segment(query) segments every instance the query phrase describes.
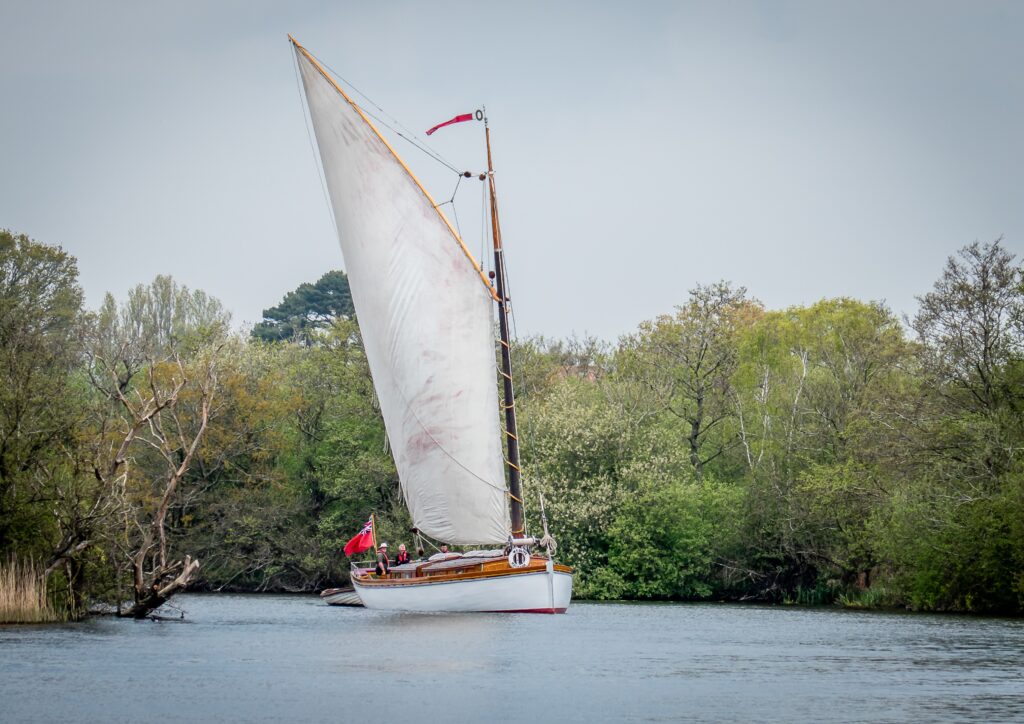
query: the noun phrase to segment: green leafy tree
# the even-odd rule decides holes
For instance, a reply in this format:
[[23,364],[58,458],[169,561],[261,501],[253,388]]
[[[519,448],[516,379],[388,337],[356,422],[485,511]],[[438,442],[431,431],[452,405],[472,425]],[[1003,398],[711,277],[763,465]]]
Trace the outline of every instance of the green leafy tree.
[[0,556],[12,552],[45,560],[48,574],[74,561],[74,566],[90,532],[86,519],[89,501],[81,489],[82,477],[76,467],[81,406],[81,384],[76,372],[81,359],[82,298],[75,259],[58,247],[45,245],[0,229]]
[[354,312],[348,280],[344,272],[335,270],[324,274],[315,284],[303,283],[295,290],[288,292],[280,304],[263,311],[264,319],[253,328],[251,336],[266,341],[286,341],[293,340],[309,342],[316,331],[329,327],[334,321],[352,317]]
[[1024,273],[999,240],[987,245],[970,244],[951,257],[932,291],[919,298],[920,308],[912,323],[920,341],[921,393],[910,439],[914,475],[893,498],[876,525],[877,544],[893,564],[893,580],[903,596],[919,608],[994,611],[1018,611],[1024,603],[1024,538],[1020,534],[1024,508],[1021,489],[1022,466],[1019,454],[1023,441],[1020,410],[1022,391],[1020,372],[1024,350]]
[[189,584],[200,563],[189,554],[180,559],[172,538],[180,519],[175,513],[184,497],[194,494],[193,462],[212,420],[218,415],[221,371],[224,359],[220,354],[228,332],[229,317],[219,302],[161,275],[151,285],[139,285],[130,292],[126,302],[118,306],[109,294],[93,325],[89,341],[89,379],[100,398],[93,410],[94,437],[91,470],[103,487],[96,507],[108,510],[114,523],[108,527],[107,542],[112,552],[118,583],[123,572],[131,578],[134,602],[124,614],[142,618]]
[[765,313],[741,333],[740,358],[734,381],[736,418],[746,472],[741,481],[747,491],[744,508],[738,512],[748,532],[746,550],[728,564],[737,585],[752,585],[758,595],[788,599],[797,590],[817,589],[823,581],[831,581],[834,588],[864,580],[877,562],[865,534],[866,521],[886,498],[886,487],[892,482],[888,471],[898,446],[892,441],[894,429],[902,425],[900,399],[912,353],[893,314],[882,305],[846,299],[824,300],[810,307]]
[[177,507],[179,547],[193,552],[203,563],[194,585],[214,590],[307,590],[319,586],[327,575],[328,565],[317,542],[317,513],[302,476],[292,473],[291,464],[296,436],[296,420],[302,399],[298,387],[293,382],[294,346],[247,344],[245,339],[233,338],[221,350],[222,361],[219,373],[218,409],[199,449],[192,467],[197,483]]
[[400,486],[375,394],[359,332],[354,320],[341,320],[327,330],[317,347],[293,347],[296,363],[291,369],[300,397],[292,470],[304,483],[314,507],[320,544],[328,557],[332,579],[347,577],[347,565],[341,552],[343,545],[372,513],[377,513],[378,537],[392,541],[409,541],[411,522],[402,500]]
[[665,446],[649,457],[635,460],[624,474],[630,494],[616,513],[609,535],[608,565],[599,577],[602,596],[638,599],[703,599],[721,591],[720,561],[729,555],[735,544],[736,531],[730,520],[741,507],[743,492],[741,488],[716,481],[706,474],[698,481],[683,449]]
[[759,304],[746,300],[746,289],[735,289],[725,281],[692,289],[688,303],[677,308],[675,316],[665,315],[641,324],[639,333],[627,343],[620,360],[623,371],[644,382],[662,402],[665,410],[677,419],[690,453],[690,461],[699,479],[706,467],[738,443],[728,424],[735,412],[731,382],[738,360],[737,334],[751,314],[760,309]]

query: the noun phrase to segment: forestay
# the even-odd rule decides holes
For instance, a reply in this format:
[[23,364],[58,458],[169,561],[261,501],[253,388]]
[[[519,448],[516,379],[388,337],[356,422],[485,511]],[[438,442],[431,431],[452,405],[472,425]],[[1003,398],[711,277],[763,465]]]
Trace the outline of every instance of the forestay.
[[296,47],[299,66],[324,170],[359,325],[407,505],[417,528],[435,539],[458,544],[505,543],[509,532],[496,387],[492,305],[489,289],[432,202],[371,126],[314,64]]

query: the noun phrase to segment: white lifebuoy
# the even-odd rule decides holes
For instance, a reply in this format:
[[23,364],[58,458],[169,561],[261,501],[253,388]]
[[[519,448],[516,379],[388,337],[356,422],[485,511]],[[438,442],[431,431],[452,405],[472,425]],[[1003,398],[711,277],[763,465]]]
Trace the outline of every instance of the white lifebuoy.
[[521,568],[529,565],[530,559],[530,555],[526,548],[517,546],[512,548],[508,556],[508,562],[511,568]]

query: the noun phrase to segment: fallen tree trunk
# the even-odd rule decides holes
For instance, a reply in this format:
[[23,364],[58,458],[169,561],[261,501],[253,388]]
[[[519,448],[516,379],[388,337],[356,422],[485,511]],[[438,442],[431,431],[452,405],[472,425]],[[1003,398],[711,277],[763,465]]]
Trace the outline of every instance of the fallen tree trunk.
[[199,569],[200,565],[199,561],[186,556],[183,562],[179,561],[154,574],[154,581],[148,589],[136,587],[135,594],[135,602],[129,609],[119,612],[118,616],[140,619],[145,618],[152,612],[160,607],[176,593],[186,588],[195,572]]

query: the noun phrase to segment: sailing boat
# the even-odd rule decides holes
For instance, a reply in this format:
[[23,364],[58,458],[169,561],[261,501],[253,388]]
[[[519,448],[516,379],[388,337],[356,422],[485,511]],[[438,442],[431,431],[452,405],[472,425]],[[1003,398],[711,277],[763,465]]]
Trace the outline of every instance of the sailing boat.
[[[492,283],[428,192],[360,108],[306,49],[291,36],[320,156],[365,349],[404,496],[415,527],[426,536],[452,544],[490,548],[395,566],[384,576],[356,566],[351,582],[366,608],[415,611],[565,612],[571,600],[572,568],[553,562],[554,542],[547,533],[540,541],[526,535],[510,354],[506,286],[489,133],[486,129],[491,230],[495,260]],[[499,404],[496,386],[493,323],[495,305],[499,321],[504,401]],[[499,424],[499,409],[504,411],[505,429]]]

